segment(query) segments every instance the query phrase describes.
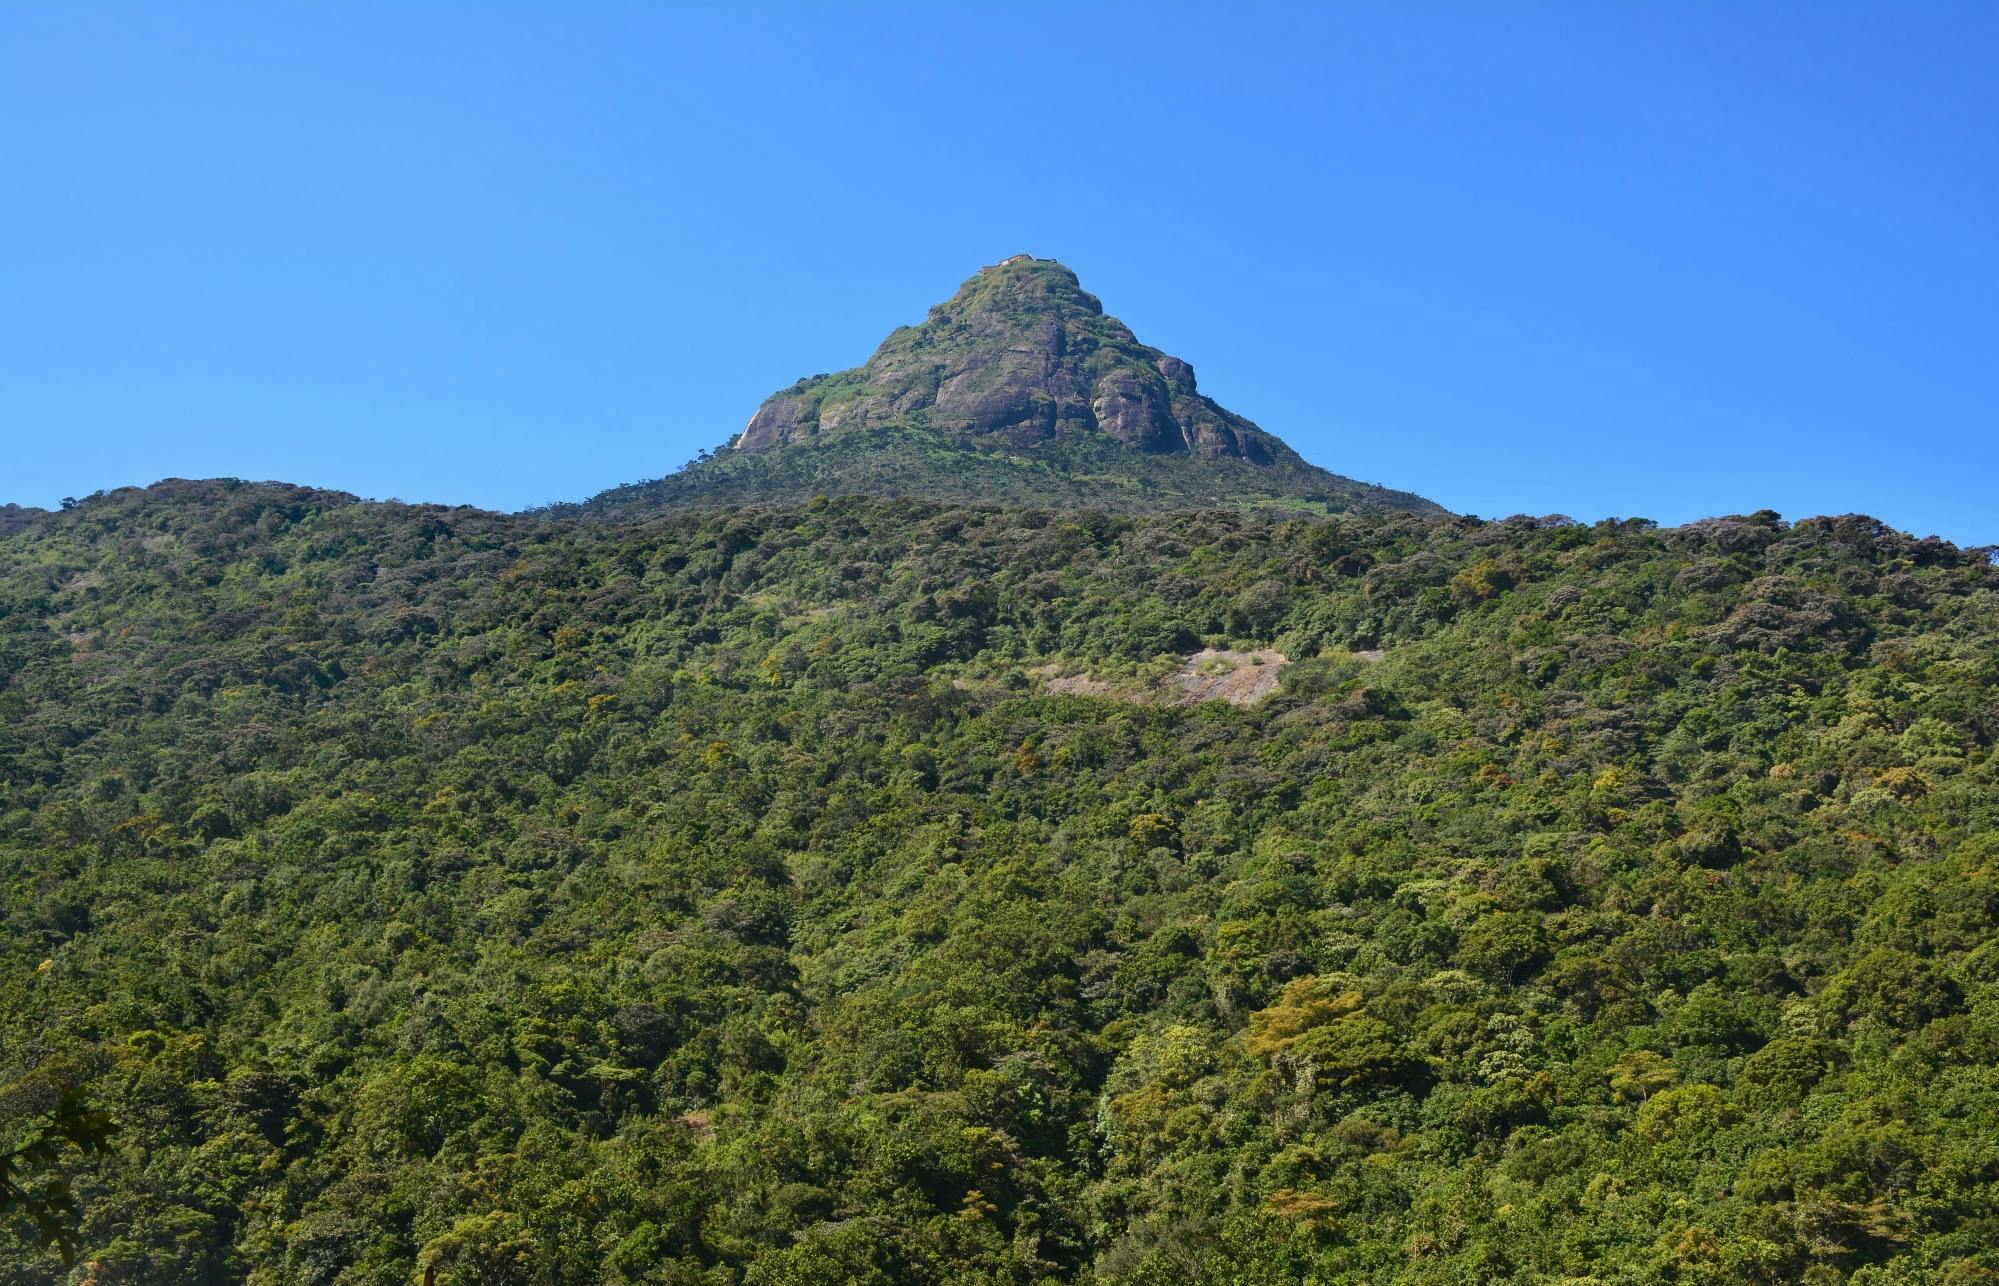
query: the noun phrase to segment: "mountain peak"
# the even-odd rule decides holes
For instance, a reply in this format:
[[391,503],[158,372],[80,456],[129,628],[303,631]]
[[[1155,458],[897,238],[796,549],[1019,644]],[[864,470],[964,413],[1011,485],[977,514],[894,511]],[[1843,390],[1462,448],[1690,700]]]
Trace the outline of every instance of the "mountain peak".
[[932,307],[931,317],[961,317],[983,313],[1021,314],[1061,314],[1070,312],[1099,317],[1104,311],[1099,299],[1083,289],[1075,272],[1058,261],[1019,254],[983,268],[964,283],[952,299]]
[[1060,261],[1017,254],[980,269],[916,325],[895,328],[861,367],[802,380],[766,399],[726,451],[697,460],[675,475],[607,491],[576,509],[604,517],[638,517],[667,510],[857,494],[1043,505],[1072,504],[1136,510],[1272,504],[1318,510],[1443,512],[1430,500],[1341,477],[1306,462],[1282,440],[1199,392],[1191,364],[1140,342]]
[[1109,315],[1069,268],[1056,261],[1017,255],[980,270],[918,325],[894,330],[863,367],[803,381],[765,401],[734,443],[737,450],[755,451],[853,429],[897,424],[993,445],[1025,446],[1054,439],[1104,438],[1143,452],[1268,464],[1299,459],[1282,441],[1197,392],[1191,365],[1140,342],[1128,327]]

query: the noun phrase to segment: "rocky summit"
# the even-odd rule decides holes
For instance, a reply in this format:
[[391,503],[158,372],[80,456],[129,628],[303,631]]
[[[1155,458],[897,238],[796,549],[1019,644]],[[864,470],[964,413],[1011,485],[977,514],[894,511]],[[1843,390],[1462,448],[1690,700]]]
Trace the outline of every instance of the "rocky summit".
[[734,444],[738,450],[757,450],[851,427],[899,422],[988,441],[1027,445],[1058,437],[1099,434],[1145,452],[1189,452],[1204,458],[1241,458],[1261,465],[1298,457],[1282,441],[1199,393],[1191,364],[1143,344],[1058,262],[1017,255],[978,272],[919,326],[897,328],[863,367],[814,377],[771,397],[761,406]]
[[552,507],[551,513],[626,520],[674,510],[799,500],[815,495],[862,495],[1143,510],[1277,505],[1329,512],[1393,511],[1442,512],[1428,499],[1339,476],[1307,462],[1282,440],[1199,392],[1191,364],[1144,344],[1082,287],[1074,271],[1055,261],[1018,255],[979,271],[917,325],[896,328],[861,367],[805,379],[767,398],[726,448],[662,479],[615,488],[579,505]]

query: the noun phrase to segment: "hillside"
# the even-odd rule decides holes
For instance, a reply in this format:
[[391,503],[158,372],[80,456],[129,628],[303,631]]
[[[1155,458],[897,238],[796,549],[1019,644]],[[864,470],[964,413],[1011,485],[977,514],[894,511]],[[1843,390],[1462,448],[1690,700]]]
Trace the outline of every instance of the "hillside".
[[857,369],[810,377],[766,399],[728,448],[661,479],[612,489],[578,506],[554,505],[552,514],[633,520],[679,509],[806,500],[816,494],[890,496],[1027,504],[1079,503],[1125,509],[1263,505],[1345,512],[1400,510],[1442,512],[1422,497],[1354,481],[1307,463],[1280,439],[1200,393],[1192,365],[1139,342],[1062,264],[1021,255],[983,269],[917,326],[900,327]]
[[27,507],[12,503],[0,504],[0,536],[4,536],[13,532],[24,528],[48,516],[48,511],[32,507]]
[[[1905,537],[1867,519],[1736,516],[1680,528],[1391,513],[1321,517],[1224,509],[1166,515],[843,499],[573,524],[225,481],[110,492],[0,536],[0,1140],[75,1085],[123,1126],[108,1156],[72,1161],[86,1269],[0,1238],[0,1281],[411,1283],[676,1282],[1977,1282],[1999,1267],[1999,578],[1985,553]],[[1208,647],[1289,662],[1244,702],[1161,699]]]

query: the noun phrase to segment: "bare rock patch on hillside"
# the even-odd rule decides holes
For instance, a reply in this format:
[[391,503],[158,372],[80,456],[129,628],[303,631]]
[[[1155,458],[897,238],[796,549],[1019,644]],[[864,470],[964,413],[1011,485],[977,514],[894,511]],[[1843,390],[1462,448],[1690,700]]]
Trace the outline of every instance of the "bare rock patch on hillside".
[[1057,665],[1047,664],[1028,670],[1044,693],[1117,699],[1125,701],[1189,706],[1211,701],[1223,701],[1244,707],[1260,703],[1275,691],[1282,671],[1291,661],[1276,649],[1245,650],[1206,648],[1183,658],[1178,669],[1158,682],[1120,685],[1085,672],[1063,673]]
[[1103,697],[1114,697],[1120,695],[1116,687],[1108,681],[1094,678],[1086,672],[1063,674],[1058,666],[1051,663],[1031,668],[1028,673],[1039,681],[1044,692],[1060,695]]
[[1169,681],[1168,699],[1177,704],[1191,704],[1219,700],[1242,706],[1259,704],[1276,690],[1281,670],[1291,662],[1284,654],[1272,649],[1249,651],[1206,648],[1186,658],[1181,668]]

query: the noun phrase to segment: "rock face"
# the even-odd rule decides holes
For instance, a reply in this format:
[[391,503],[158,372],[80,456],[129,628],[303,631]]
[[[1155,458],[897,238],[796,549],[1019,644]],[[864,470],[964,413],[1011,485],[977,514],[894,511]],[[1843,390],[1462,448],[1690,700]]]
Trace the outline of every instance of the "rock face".
[[1118,685],[1083,672],[1065,674],[1056,664],[1043,664],[1026,671],[1046,693],[1094,697],[1153,704],[1192,705],[1218,700],[1241,706],[1258,705],[1277,690],[1282,671],[1291,661],[1277,650],[1244,651],[1208,648],[1184,657],[1179,670],[1159,683]]
[[1028,445],[1064,436],[1101,435],[1143,452],[1269,464],[1300,459],[1282,441],[1199,394],[1190,364],[1142,344],[1061,263],[1019,255],[980,271],[918,326],[898,328],[861,368],[805,380],[765,401],[733,444],[738,451],[754,451],[848,429],[900,423],[997,445]]

